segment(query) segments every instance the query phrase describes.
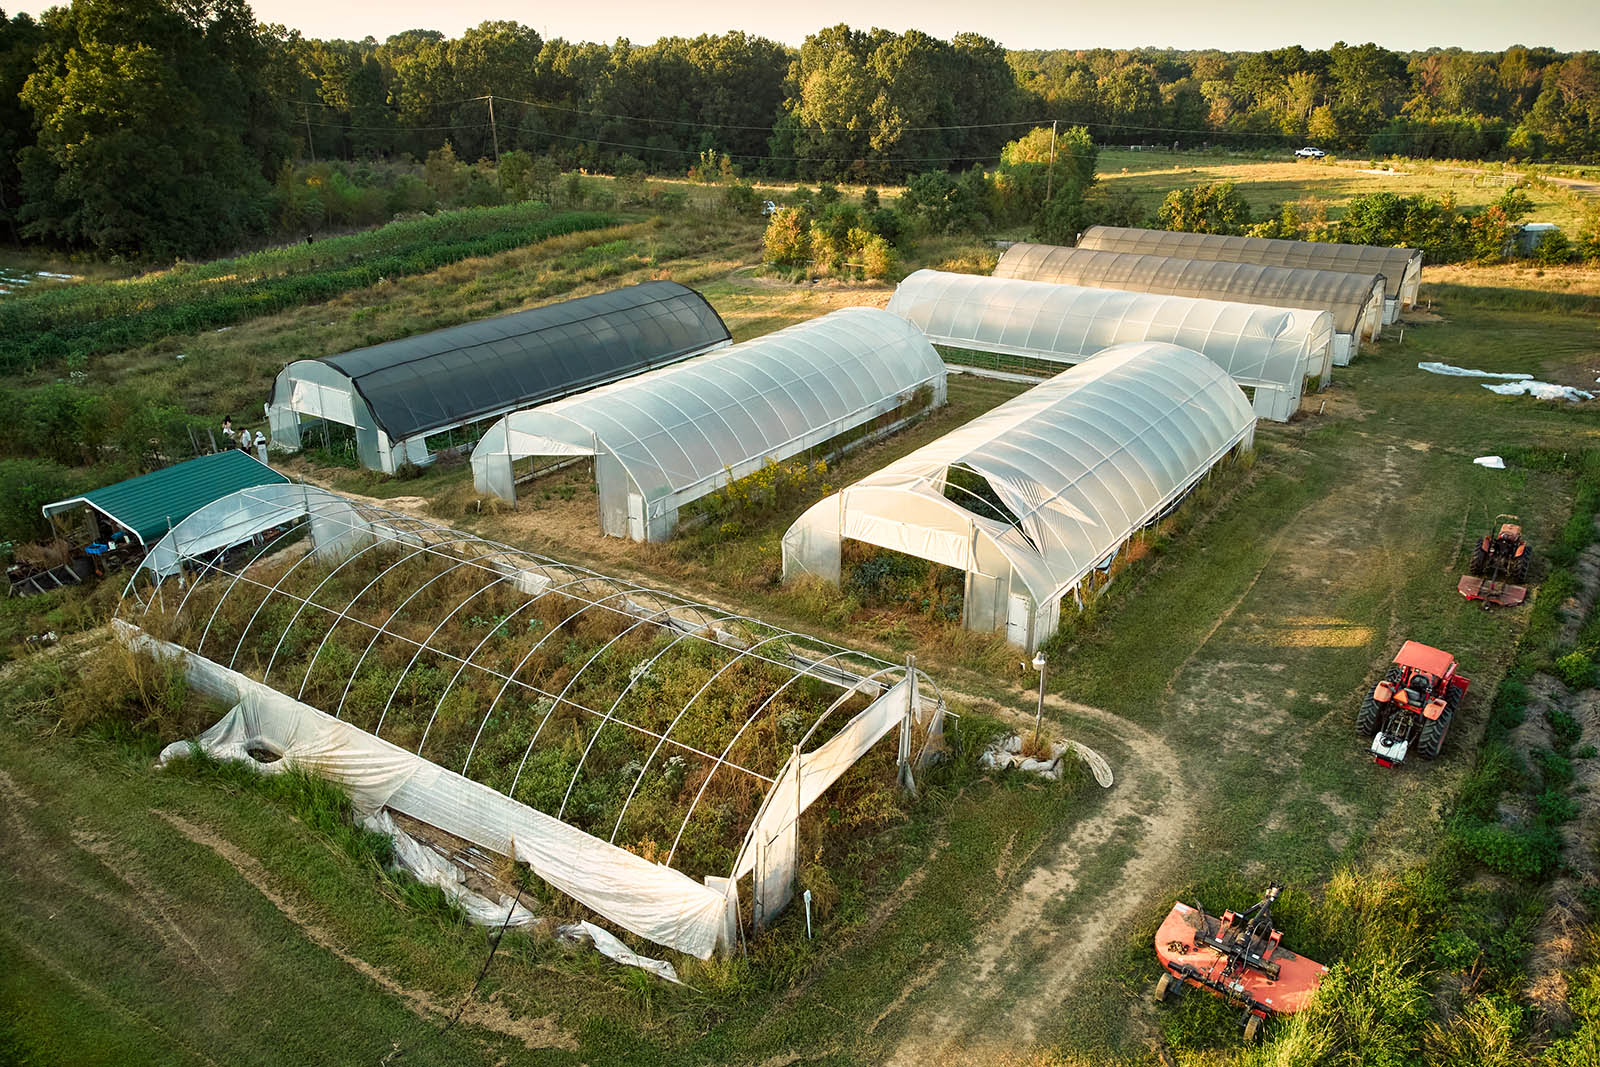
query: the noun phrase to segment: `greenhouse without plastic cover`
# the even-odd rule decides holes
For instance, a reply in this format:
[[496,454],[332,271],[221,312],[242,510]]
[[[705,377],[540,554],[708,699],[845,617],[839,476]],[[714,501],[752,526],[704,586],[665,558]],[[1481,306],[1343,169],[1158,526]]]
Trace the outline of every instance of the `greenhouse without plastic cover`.
[[946,399],[945,365],[917,328],[880,309],[847,308],[705,356],[559,401],[507,415],[485,433],[471,457],[477,491],[515,501],[516,462],[531,457],[593,457],[603,532],[642,541],[665,539],[675,527],[680,508],[766,465],[824,446],[837,447],[887,433]]
[[812,506],[792,525],[783,538],[784,577],[813,574],[836,584],[841,579],[842,541],[849,538],[965,571],[964,624],[975,631],[1003,631],[1010,642],[1031,651],[1058,628],[1062,599],[1071,594],[1078,604],[1108,578],[1118,552],[1134,533],[1171,510],[1196,483],[1235,449],[1252,445],[1255,420],[1244,394],[1213,361],[1178,346],[1146,342],[1110,348]]
[[997,265],[993,276],[1209,299],[1229,300],[1268,306],[1326,311],[1332,316],[1334,329],[1333,362],[1346,366],[1358,352],[1362,338],[1377,338],[1382,327],[1384,278],[1380,275],[1280,267],[1043,245],[1018,244],[1007,250]]
[[917,326],[935,344],[970,350],[1008,354],[1066,364],[1077,363],[1113,345],[1138,341],[1166,342],[1202,353],[1249,393],[1257,416],[1284,422],[1297,411],[1307,380],[1319,380],[1324,387],[1331,377],[1333,325],[1328,313],[925,270],[918,270],[899,284],[887,308]]
[[1076,246],[1086,249],[1150,254],[1188,258],[1366,274],[1382,274],[1385,278],[1384,323],[1395,322],[1401,310],[1415,306],[1423,260],[1422,252],[1417,249],[1140,229],[1096,225],[1081,233]]
[[[920,671],[306,486],[249,488],[199,510],[174,528],[130,582],[119,613],[118,633],[133,646],[181,657],[194,687],[235,707],[202,741],[214,753],[280,766],[307,765],[347,787],[362,814],[386,808],[528,865],[543,882],[642,938],[703,958],[734,945],[740,920],[768,923],[790,898],[802,834],[807,853],[848,848],[850,833],[874,829],[803,814],[831,785],[841,810],[896,812],[896,795],[942,732],[944,705],[936,687]],[[747,877],[751,904],[741,913],[739,884]]]
[[303,436],[302,418],[353,427],[357,457],[368,468],[391,473],[402,463],[426,464],[434,457],[429,438],[514,409],[575,393],[730,344],[730,333],[716,312],[699,293],[675,282],[646,283],[395,340],[325,358],[293,361],[278,374],[268,412],[274,447],[300,448]]

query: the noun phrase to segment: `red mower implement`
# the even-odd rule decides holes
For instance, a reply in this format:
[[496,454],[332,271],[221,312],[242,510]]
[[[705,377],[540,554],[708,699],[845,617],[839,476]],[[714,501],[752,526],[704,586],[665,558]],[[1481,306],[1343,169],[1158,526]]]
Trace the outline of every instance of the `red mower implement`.
[[1270,909],[1283,887],[1274,881],[1260,901],[1242,914],[1229,910],[1218,919],[1199,907],[1176,903],[1156,933],[1155,949],[1164,971],[1152,994],[1157,1003],[1167,1000],[1188,984],[1241,1006],[1245,1040],[1254,1041],[1267,1017],[1291,1013],[1306,1006],[1328,968],[1281,946],[1281,933],[1272,927]]
[[1363,738],[1372,738],[1370,749],[1377,764],[1390,767],[1403,763],[1413,744],[1424,759],[1438,758],[1453,716],[1467,692],[1470,681],[1459,674],[1453,655],[1412,640],[1405,642],[1385,676],[1364,700],[1355,720],[1358,732]]
[[[1531,551],[1522,535],[1521,525],[1509,521],[1501,524],[1497,532],[1484,535],[1474,547],[1469,575],[1461,577],[1457,589],[1467,600],[1483,600],[1486,609],[1492,606],[1517,606],[1526,600],[1528,591],[1524,583],[1527,577]],[[1498,519],[1516,520],[1517,516],[1501,515]]]

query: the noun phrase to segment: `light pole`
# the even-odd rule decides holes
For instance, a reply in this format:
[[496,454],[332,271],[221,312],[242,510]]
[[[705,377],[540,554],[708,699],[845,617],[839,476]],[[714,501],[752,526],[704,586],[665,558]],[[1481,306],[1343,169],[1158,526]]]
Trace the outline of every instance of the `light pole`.
[[1042,652],[1036,652],[1032,660],[1032,665],[1039,673],[1039,685],[1034,746],[1037,751],[1042,725],[1042,713],[1045,689],[1046,667],[1046,659]]

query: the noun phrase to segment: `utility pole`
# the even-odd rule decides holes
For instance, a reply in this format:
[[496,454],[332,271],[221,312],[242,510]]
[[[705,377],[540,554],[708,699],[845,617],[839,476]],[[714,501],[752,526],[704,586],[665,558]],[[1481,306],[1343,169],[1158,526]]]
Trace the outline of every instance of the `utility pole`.
[[310,154],[312,164],[316,163],[314,144],[312,137],[311,125],[309,122],[309,105],[303,105],[303,116],[307,134],[308,150]]
[[1056,154],[1056,141],[1058,120],[1052,120],[1051,143],[1050,163],[1047,172],[1047,188],[1046,205],[1051,200],[1053,181],[1053,172]]
[[497,171],[497,182],[500,159],[497,128],[495,122],[493,103],[493,96],[490,94],[486,97],[488,105],[488,113],[493,141],[493,146]]

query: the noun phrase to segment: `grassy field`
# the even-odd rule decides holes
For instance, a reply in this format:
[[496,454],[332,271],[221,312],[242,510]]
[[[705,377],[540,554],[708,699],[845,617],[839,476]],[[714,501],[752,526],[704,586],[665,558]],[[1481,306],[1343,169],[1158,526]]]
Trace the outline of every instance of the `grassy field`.
[[[1452,196],[1461,207],[1481,207],[1499,199],[1518,177],[1499,172],[1479,172],[1467,167],[1422,162],[1397,164],[1389,171],[1365,161],[1343,160],[1259,161],[1203,153],[1101,149],[1099,157],[1100,180],[1110,189],[1131,191],[1152,214],[1168,191],[1222,180],[1235,183],[1259,219],[1270,207],[1311,197],[1323,203],[1330,218],[1338,218],[1349,201],[1356,196],[1387,191],[1402,196],[1423,194],[1435,197]],[[1577,227],[1587,201],[1580,193],[1541,186],[1525,190],[1535,207],[1528,221],[1555,222],[1570,234]]]
[[[0,1058],[26,1063],[382,1061],[558,1063],[1226,1063],[1235,1044],[1228,1020],[1202,997],[1157,1016],[1141,1000],[1155,971],[1148,933],[1176,895],[1218,906],[1249,903],[1271,877],[1292,885],[1279,916],[1291,942],[1330,963],[1352,951],[1331,915],[1343,870],[1381,879],[1414,870],[1438,849],[1443,812],[1463,787],[1529,610],[1486,613],[1455,595],[1469,540],[1502,512],[1519,513],[1536,547],[1552,545],[1573,511],[1576,470],[1558,457],[1600,447],[1600,409],[1494,396],[1472,381],[1425,374],[1415,364],[1429,359],[1588,387],[1600,374],[1595,272],[1429,267],[1422,311],[1359,358],[1292,424],[1260,426],[1254,465],[1227,472],[1052,650],[1047,717],[1053,731],[1102,750],[1119,776],[1111,791],[975,774],[962,759],[889,834],[841,865],[839,902],[809,943],[794,911],[746,957],[684,969],[688,987],[672,989],[541,936],[510,938],[459,1024],[439,1034],[482,966],[487,938],[426,897],[407,893],[305,796],[211,769],[153,772],[149,732],[65,729],[43,683],[48,656],[7,666],[8,711],[0,720],[2,885],[12,906],[0,983]],[[99,384],[154,383],[196,410],[239,411],[258,402],[282,361],[645,278],[671,277],[703,289],[741,340],[842,305],[885,303],[884,285],[785,284],[755,275],[761,226],[687,215],[562,237],[253,319],[229,331],[173,336],[98,359],[89,372]],[[718,541],[692,531],[661,546],[600,538],[584,471],[570,470],[507,513],[478,512],[462,467],[403,482],[301,463],[295,472],[542,551],[894,657],[906,652],[984,718],[1031,723],[1033,697],[1010,652],[914,608],[778,584],[777,539],[813,493]],[[1359,694],[1408,636],[1454,650],[1474,682],[1441,761],[1387,772],[1372,765],[1349,727]],[[1017,385],[954,377],[948,409],[843,461],[828,474],[835,486],[876,468],[1015,394]],[[981,256],[974,242],[929,242],[913,266]],[[1172,186],[1148,154],[1130,154],[1129,178]],[[1475,467],[1472,458],[1497,452],[1513,459],[1506,472]]]

